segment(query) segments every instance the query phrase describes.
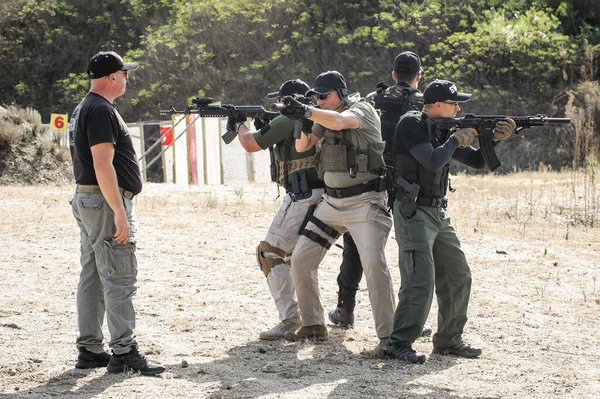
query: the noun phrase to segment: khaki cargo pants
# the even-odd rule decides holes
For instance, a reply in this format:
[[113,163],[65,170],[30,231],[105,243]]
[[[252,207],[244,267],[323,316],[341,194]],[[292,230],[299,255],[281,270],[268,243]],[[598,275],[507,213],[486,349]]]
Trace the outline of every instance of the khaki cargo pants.
[[[392,219],[386,209],[387,193],[370,191],[356,196],[344,198],[335,198],[325,194],[314,212],[314,216],[341,234],[347,231],[351,234],[357,247],[364,270],[377,334],[379,338],[388,337],[392,330],[394,307],[394,293],[391,277],[386,262],[384,250],[392,224]],[[301,236],[292,256],[292,270],[297,293],[300,314],[304,325],[324,325],[324,313],[320,297],[318,277],[318,267],[327,251],[325,247],[305,236]],[[309,222],[305,228],[334,243],[335,239],[329,236],[313,223]]]
[[[289,194],[286,194],[281,205],[270,226],[264,241],[273,246],[279,248],[289,254],[293,252],[300,237],[298,233],[310,206],[319,202],[323,193],[323,189],[313,189],[311,197],[293,202]],[[298,308],[295,287],[290,267],[286,262],[273,267],[267,277],[267,283],[278,311],[280,320],[292,319],[298,316]],[[271,253],[267,255],[274,259],[282,259],[278,254]]]

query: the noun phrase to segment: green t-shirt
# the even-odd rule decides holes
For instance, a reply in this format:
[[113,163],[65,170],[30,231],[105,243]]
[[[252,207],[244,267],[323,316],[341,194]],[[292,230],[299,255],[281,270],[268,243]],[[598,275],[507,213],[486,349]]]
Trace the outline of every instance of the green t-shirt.
[[[368,143],[378,143],[382,142],[382,138],[380,128],[380,119],[374,107],[367,101],[362,100],[359,96],[351,96],[349,100],[349,108],[342,112],[347,113],[351,113],[357,117],[360,125],[357,129],[345,129],[345,138],[350,140],[354,146],[362,150],[368,150]],[[329,187],[336,188],[342,188],[349,187],[365,183],[376,178],[380,175],[367,172],[358,172],[354,178],[351,177],[349,172],[325,172],[324,177],[325,184]],[[313,129],[313,133],[319,137],[323,137],[323,128],[319,125],[317,129]]]
[[[263,128],[253,134],[254,138],[261,149],[265,150],[272,146],[275,146],[275,150],[278,154],[277,159],[284,159],[284,151],[286,139],[294,132],[294,121],[284,116],[280,115],[271,120],[268,129]],[[305,152],[297,152],[295,148],[295,141],[292,137],[290,144],[289,160],[297,160],[316,155],[316,149],[314,146]],[[319,181],[316,168],[309,168],[307,171],[307,179],[310,181]]]

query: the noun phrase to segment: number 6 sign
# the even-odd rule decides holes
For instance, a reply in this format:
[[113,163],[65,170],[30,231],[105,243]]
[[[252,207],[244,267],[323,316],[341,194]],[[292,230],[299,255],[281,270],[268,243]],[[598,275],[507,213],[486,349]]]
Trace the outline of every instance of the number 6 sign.
[[50,126],[50,130],[59,131],[67,131],[68,129],[68,125],[67,121],[68,119],[68,115],[66,114],[51,114]]

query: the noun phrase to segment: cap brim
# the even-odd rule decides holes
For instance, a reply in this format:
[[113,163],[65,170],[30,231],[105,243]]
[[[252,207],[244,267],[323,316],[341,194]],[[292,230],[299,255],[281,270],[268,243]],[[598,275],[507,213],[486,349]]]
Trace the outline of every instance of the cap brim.
[[138,69],[139,66],[137,62],[126,62],[128,63],[124,63],[122,69],[120,70],[127,71],[134,70]]
[[326,94],[335,89],[330,88],[320,87],[319,87],[315,87],[306,92],[306,94],[304,95],[309,96],[315,94]]
[[472,94],[470,93],[461,93],[459,92],[454,99],[455,101],[462,102],[468,101],[471,98]]
[[268,93],[266,97],[270,99],[273,99],[279,97],[279,91],[275,92]]

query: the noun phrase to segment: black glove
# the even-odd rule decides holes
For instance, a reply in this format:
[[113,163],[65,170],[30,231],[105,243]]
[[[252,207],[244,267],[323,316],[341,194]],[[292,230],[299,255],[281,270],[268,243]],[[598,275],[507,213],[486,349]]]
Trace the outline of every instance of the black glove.
[[313,121],[303,117],[300,119],[302,123],[302,131],[307,134],[309,134],[312,132],[312,128],[314,124],[314,122]]
[[283,99],[283,104],[287,107],[279,112],[280,114],[287,117],[292,120],[298,120],[303,117],[308,107],[307,105],[303,104],[291,96],[285,96]]
[[245,123],[246,121],[246,116],[239,111],[235,110],[229,115],[227,125],[226,127],[228,131],[235,131],[236,129],[236,125],[239,123]]
[[256,131],[260,130],[268,124],[268,121],[265,119],[260,117],[256,117],[255,119],[254,117],[254,126]]

